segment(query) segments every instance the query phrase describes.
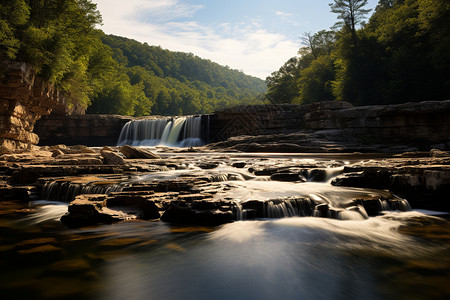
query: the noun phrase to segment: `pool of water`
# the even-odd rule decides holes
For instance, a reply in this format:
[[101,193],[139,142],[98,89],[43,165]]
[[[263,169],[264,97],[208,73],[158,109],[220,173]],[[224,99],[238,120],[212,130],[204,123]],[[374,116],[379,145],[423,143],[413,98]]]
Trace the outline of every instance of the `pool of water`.
[[0,293],[2,299],[391,299],[448,299],[450,295],[450,222],[445,217],[428,215],[418,211],[402,212],[390,212],[364,220],[340,220],[306,217],[239,221],[217,227],[203,227],[175,226],[159,221],[129,222],[75,229],[69,229],[59,222],[59,218],[67,209],[67,205],[55,202],[41,201],[28,204],[2,202],[0,206]]

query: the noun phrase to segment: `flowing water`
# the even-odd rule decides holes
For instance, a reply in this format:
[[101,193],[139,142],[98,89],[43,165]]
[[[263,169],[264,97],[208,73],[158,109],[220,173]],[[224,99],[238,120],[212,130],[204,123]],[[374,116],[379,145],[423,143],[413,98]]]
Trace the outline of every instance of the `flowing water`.
[[133,146],[155,146],[160,145],[176,147],[188,147],[201,146],[205,144],[205,138],[206,134],[202,128],[202,116],[190,116],[188,117],[184,117],[157,119],[146,119],[134,120],[127,123],[123,127],[119,137],[118,144],[120,146],[127,144]]
[[[58,221],[67,210],[67,203],[52,201],[36,201],[28,204],[12,202],[0,202],[0,294],[3,299],[259,299],[448,299],[450,294],[450,223],[445,215],[430,216],[431,212],[387,210],[377,217],[366,217],[351,210],[341,219],[295,216],[287,204],[283,207],[277,202],[270,202],[266,217],[254,220],[242,220],[216,227],[188,226],[177,226],[159,221],[136,221],[74,229],[69,229]],[[202,174],[217,192],[214,196],[217,200],[229,198],[241,203],[254,199],[263,200],[304,196],[347,211],[348,199],[368,195],[390,193],[382,191],[332,187],[328,179],[341,171],[341,167],[330,168],[321,182],[314,182],[312,175],[303,183],[269,181],[268,176],[256,176],[246,170],[220,165],[215,170],[203,170],[187,162],[183,170],[151,173],[131,180],[126,183],[155,181]]]

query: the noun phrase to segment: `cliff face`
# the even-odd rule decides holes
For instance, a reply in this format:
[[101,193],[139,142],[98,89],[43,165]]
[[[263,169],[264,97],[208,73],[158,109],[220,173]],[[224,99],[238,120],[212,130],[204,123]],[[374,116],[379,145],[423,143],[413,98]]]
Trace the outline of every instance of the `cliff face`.
[[[209,142],[218,142],[239,136],[259,136],[273,143],[280,142],[280,137],[273,136],[283,134],[289,137],[289,144],[295,143],[311,148],[311,141],[294,138],[291,134],[295,132],[308,134],[314,132],[317,140],[326,140],[342,143],[347,145],[352,144],[366,146],[383,144],[409,146],[427,150],[431,148],[450,149],[450,101],[434,101],[393,105],[354,107],[348,102],[322,102],[306,105],[271,105],[239,106],[222,110],[210,115],[208,119],[209,131]],[[92,146],[115,145],[123,125],[134,117],[107,115],[75,115],[69,116],[57,115],[53,114],[43,117],[36,125],[35,133],[39,135],[42,145],[60,144],[61,143],[69,145],[81,144]],[[249,142],[244,138],[241,143]]]
[[4,69],[2,78],[0,80],[0,152],[5,152],[17,149],[29,148],[33,145],[37,145],[39,141],[39,137],[33,131],[35,122],[43,115],[47,115],[51,112],[52,108],[58,104],[60,98],[58,92],[50,85],[44,82],[42,78],[36,77],[34,69],[30,66],[23,63],[14,62],[3,65]]
[[89,146],[116,145],[122,128],[128,122],[134,117],[114,115],[73,115],[69,116],[52,113],[51,115],[45,116],[37,122],[35,132],[40,138],[40,145],[53,145],[58,144],[75,145],[79,144]]

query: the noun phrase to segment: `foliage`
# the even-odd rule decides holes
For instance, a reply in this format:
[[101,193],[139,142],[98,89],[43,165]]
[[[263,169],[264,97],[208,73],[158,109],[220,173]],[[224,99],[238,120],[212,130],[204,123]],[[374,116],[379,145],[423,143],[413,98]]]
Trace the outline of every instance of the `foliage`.
[[[151,114],[164,115],[173,115],[209,113],[220,108],[231,105],[263,103],[262,96],[267,89],[264,81],[198,57],[188,53],[174,52],[122,37],[110,35],[103,35],[102,40],[105,46],[110,48],[115,64],[116,73],[126,75],[121,81],[121,89],[134,89],[142,91],[142,94],[131,92],[127,94],[117,92],[117,87],[107,83],[103,92],[93,99],[92,106],[88,108],[88,113],[110,113],[129,114],[138,116]],[[128,102],[125,96],[132,97],[134,101]],[[115,81],[121,78],[114,75]],[[108,103],[109,98],[116,99]],[[114,103],[122,103],[122,106]]]
[[87,0],[4,0],[0,6],[0,59],[16,60],[28,63],[34,66],[38,74],[52,84],[56,85],[69,100],[82,106],[88,106],[90,96],[94,91],[94,87],[90,84],[91,80],[97,80],[89,72],[91,58],[101,45],[98,32],[94,27],[101,22],[101,17],[96,9],[96,5]]
[[173,52],[125,38],[106,35],[94,27],[101,23],[101,17],[94,4],[89,0],[3,0],[0,4],[0,62],[7,60],[21,61],[33,65],[39,75],[59,89],[68,100],[69,104],[84,108],[90,106],[87,112],[98,113],[110,113],[139,116],[153,114],[170,115],[208,113],[215,109],[228,105],[262,103],[263,99],[261,95],[267,92],[265,82],[259,79],[203,59],[192,54]]
[[[275,102],[285,98],[278,91],[291,95],[298,95],[287,100],[291,103],[308,103],[325,100],[345,100],[357,105],[386,104],[430,100],[444,100],[450,98],[450,27],[450,2],[446,0],[380,0],[373,14],[367,23],[363,23],[363,17],[368,11],[363,7],[367,1],[335,1],[330,6],[342,22],[338,23],[333,38],[326,43],[321,43],[319,37],[327,37],[319,32],[314,35],[307,34],[303,40],[304,46],[299,50],[300,57],[294,60],[298,62],[295,67],[289,69],[289,76],[296,78],[295,84],[286,85],[287,74],[280,71],[272,74],[280,75],[268,77],[269,87],[267,98]],[[360,28],[355,27],[359,24]]]

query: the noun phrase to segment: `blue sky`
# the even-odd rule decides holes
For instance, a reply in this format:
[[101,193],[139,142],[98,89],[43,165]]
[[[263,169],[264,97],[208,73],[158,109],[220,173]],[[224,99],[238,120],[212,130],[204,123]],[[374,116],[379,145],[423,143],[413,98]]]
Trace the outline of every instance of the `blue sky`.
[[[296,54],[301,45],[300,37],[306,32],[314,33],[323,29],[329,29],[336,21],[336,15],[330,12],[329,4],[333,0],[189,0],[93,0],[103,17],[103,29],[106,33],[124,36],[174,51],[191,52],[203,58],[243,71],[247,74],[264,79]],[[369,0],[367,8],[374,8],[378,0]]]

